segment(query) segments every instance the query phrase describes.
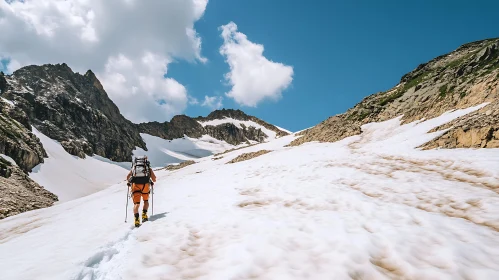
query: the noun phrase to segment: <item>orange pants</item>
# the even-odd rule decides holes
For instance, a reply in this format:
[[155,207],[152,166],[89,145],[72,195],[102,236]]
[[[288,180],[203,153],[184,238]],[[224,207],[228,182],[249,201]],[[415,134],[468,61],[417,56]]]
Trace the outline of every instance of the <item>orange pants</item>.
[[150,184],[149,183],[145,184],[132,184],[132,193],[133,203],[136,204],[140,204],[140,198],[141,200],[141,196],[145,203],[146,202],[148,201],[150,189]]

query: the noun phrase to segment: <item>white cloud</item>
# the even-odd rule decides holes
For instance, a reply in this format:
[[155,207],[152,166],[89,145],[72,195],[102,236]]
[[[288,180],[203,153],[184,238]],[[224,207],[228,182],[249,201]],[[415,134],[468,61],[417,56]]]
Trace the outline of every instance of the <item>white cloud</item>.
[[65,62],[75,71],[83,73],[88,69],[93,70],[114,102],[118,105],[123,115],[135,122],[149,120],[165,120],[185,110],[189,100],[186,88],[173,79],[164,77],[169,63],[176,59],[206,62],[206,58],[201,55],[201,40],[194,28],[194,24],[204,13],[208,0],[171,0],[167,1],[111,0],[80,0],[8,1],[0,0],[0,57],[9,57],[11,62],[7,67],[8,73],[28,64],[60,63]]
[[290,85],[293,79],[293,68],[284,64],[271,61],[263,56],[264,45],[254,43],[248,40],[246,35],[237,31],[237,25],[232,22],[228,24],[220,27],[222,32],[221,35],[224,40],[224,44],[220,47],[220,52],[225,58],[230,67],[230,72],[225,75],[225,79],[232,88],[226,95],[232,98],[239,104],[252,107],[256,107],[258,103],[266,99],[277,100],[282,97],[282,92]]
[[198,102],[197,98],[190,96],[188,96],[188,98],[189,102],[188,100],[189,105],[195,105],[199,104],[199,100]]
[[222,102],[223,98],[220,96],[216,96],[208,97],[210,96],[205,96],[205,98],[202,104],[200,105],[202,106],[210,108],[212,110],[220,109],[223,105]]

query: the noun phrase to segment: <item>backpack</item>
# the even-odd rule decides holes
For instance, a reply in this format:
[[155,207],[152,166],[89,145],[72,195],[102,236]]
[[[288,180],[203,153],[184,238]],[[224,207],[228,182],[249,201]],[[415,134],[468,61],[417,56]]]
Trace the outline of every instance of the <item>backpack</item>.
[[133,162],[132,165],[132,176],[130,181],[131,183],[140,184],[145,184],[149,183],[150,179],[150,162],[143,156],[139,157],[136,157]]

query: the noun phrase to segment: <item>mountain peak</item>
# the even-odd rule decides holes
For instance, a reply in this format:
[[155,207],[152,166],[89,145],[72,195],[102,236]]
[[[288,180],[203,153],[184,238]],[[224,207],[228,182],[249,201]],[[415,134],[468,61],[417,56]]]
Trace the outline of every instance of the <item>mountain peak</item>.
[[227,109],[223,108],[223,109],[216,110],[212,112],[206,117],[204,119],[210,120],[227,118],[231,118],[239,120],[246,120],[250,119],[250,116],[243,112],[242,110],[238,109]]
[[101,83],[96,76],[93,71],[89,69],[85,74],[84,77],[86,77],[93,85],[95,87],[99,90],[100,93],[107,96],[107,94],[104,89],[104,88]]

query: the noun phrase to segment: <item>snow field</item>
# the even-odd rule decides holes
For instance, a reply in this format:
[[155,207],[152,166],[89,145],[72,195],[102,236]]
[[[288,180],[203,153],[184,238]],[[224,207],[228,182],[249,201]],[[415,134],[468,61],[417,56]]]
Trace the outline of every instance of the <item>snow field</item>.
[[[307,143],[297,147],[283,147],[296,137],[290,136],[227,153],[219,161],[210,157],[199,159],[197,163],[175,171],[159,171],[154,196],[154,216],[138,229],[132,229],[131,202],[128,207],[129,224],[123,223],[126,189],[124,182],[94,194],[49,208],[25,213],[0,221],[0,266],[3,279],[332,279],[408,279],[499,279],[499,238],[498,223],[499,149],[477,150],[465,149],[421,151],[416,148],[442,131],[428,136],[426,131],[480,107],[448,113],[436,119],[399,126],[399,119],[364,126],[362,135],[351,137],[335,143]],[[264,149],[274,151],[253,159],[233,164],[226,163],[241,154]]]
[[[60,203],[88,195],[104,189],[121,181],[125,178],[131,166],[131,162],[114,162],[96,155],[82,159],[67,153],[57,141],[51,139],[32,127],[33,132],[41,141],[48,155],[44,162],[35,167],[29,177],[58,196]],[[138,148],[134,151],[134,156],[147,155],[153,167],[164,167],[169,164],[200,158],[235,147],[223,141],[218,140],[206,135],[198,139],[186,137],[182,139],[175,139],[170,141],[146,134],[141,134],[148,147],[148,152]]]
[[82,159],[67,153],[61,145],[56,141],[49,138],[37,130],[36,128],[32,127],[33,133],[40,139],[43,146],[47,153],[48,157],[44,159],[44,162],[36,166],[28,176],[49,191],[57,195],[61,202],[88,195],[106,188],[121,181],[121,178],[126,178],[128,170],[117,165],[102,161],[92,157],[87,157]]

